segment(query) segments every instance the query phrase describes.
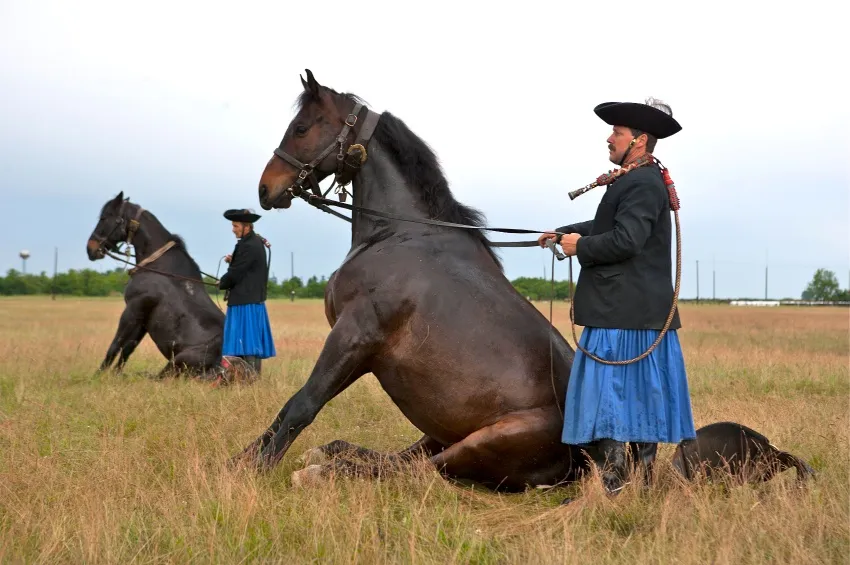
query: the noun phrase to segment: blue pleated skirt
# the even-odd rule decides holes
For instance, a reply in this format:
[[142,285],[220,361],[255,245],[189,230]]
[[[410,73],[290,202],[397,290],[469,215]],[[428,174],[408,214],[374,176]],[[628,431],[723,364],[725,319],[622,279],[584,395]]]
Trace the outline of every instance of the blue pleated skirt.
[[[619,366],[598,363],[579,350],[576,351],[566,395],[564,427],[562,433],[562,443],[581,445],[603,438],[610,438],[618,441],[672,443],[694,438],[695,432],[684,360],[676,331],[668,331],[658,346],[650,355],[635,363]],[[586,327],[578,341],[586,350],[605,360],[624,360],[633,358],[645,352],[658,336],[660,330],[629,330]]]
[[267,310],[264,303],[228,306],[225,319],[222,351],[222,355],[235,356],[254,356],[263,359],[276,356],[276,352],[272,336]]

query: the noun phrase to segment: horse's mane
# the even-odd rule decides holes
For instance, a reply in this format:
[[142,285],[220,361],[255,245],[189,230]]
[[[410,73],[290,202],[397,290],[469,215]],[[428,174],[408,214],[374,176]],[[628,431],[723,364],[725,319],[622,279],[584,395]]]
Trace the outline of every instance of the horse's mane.
[[[427,206],[429,218],[449,222],[482,227],[486,226],[486,218],[481,211],[460,203],[454,198],[437,157],[427,143],[411,131],[401,119],[386,111],[382,114],[374,133],[374,138],[388,151],[406,182],[412,186],[418,188],[421,200]],[[502,265],[484,232],[479,230],[461,230],[483,242],[488,252],[501,270]],[[323,88],[352,102],[366,105],[360,97],[349,93],[339,93],[327,87]],[[307,103],[313,100],[312,94],[305,89],[298,98],[297,105],[299,110]]]
[[177,234],[173,234],[169,232],[168,241],[172,241],[175,243],[175,247],[181,249],[185,251],[187,255],[189,254],[185,241],[181,236]]
[[194,270],[200,273],[200,268],[194,259],[188,251],[187,247],[183,238],[179,235],[168,232],[168,241],[172,241],[175,242],[175,248],[183,251],[185,256]]

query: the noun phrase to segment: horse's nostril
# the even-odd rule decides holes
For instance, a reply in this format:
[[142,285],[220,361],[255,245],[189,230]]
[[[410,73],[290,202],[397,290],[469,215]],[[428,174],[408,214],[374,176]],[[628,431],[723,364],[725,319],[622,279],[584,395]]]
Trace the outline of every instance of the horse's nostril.
[[262,184],[259,189],[259,194],[261,199],[263,199],[267,198],[268,194],[268,190],[266,185]]

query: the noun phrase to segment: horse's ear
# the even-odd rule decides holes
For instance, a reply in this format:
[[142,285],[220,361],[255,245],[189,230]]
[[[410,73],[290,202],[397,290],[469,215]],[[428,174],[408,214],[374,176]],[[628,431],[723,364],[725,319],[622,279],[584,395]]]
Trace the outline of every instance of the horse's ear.
[[320,85],[316,80],[312,73],[309,69],[305,69],[307,74],[307,81],[305,81],[303,77],[300,77],[303,86],[305,90],[310,92],[314,97],[319,98],[319,93]]
[[124,196],[123,189],[116,197],[112,202],[119,205],[124,198]]

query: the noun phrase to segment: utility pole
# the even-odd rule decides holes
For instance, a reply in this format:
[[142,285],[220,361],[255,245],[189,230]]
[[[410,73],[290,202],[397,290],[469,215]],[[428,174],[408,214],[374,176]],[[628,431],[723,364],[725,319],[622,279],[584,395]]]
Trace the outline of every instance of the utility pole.
[[698,304],[699,302],[699,260],[697,260],[696,263],[696,298]]
[[58,247],[55,247],[54,258],[54,272],[52,284],[52,300],[56,300],[56,281],[58,266]]
[[769,299],[768,298],[768,252],[766,249],[766,254],[765,275],[765,300]]
[[716,272],[715,259],[713,255],[713,263],[712,284],[712,300],[716,300]]

